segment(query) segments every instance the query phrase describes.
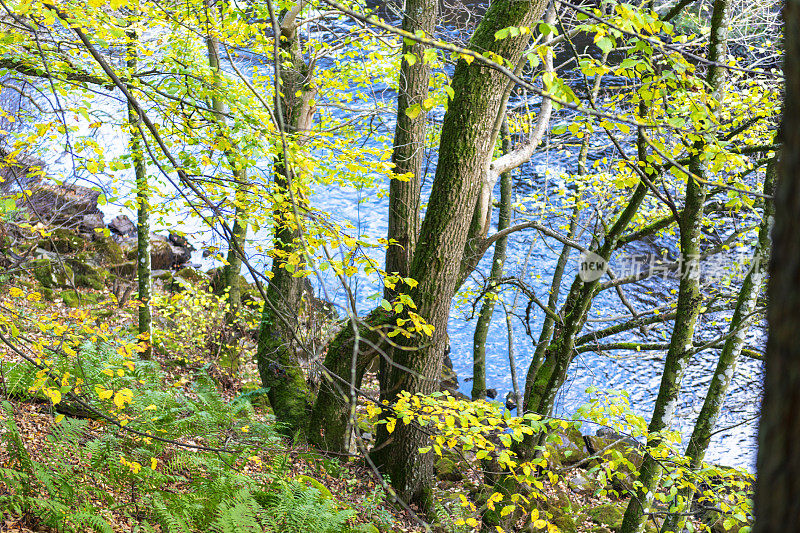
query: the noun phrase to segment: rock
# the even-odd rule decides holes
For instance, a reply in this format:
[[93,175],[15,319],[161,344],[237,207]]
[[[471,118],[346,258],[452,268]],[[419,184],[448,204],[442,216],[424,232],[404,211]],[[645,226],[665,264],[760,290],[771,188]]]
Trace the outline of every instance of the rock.
[[513,391],[509,391],[506,396],[505,401],[505,403],[506,409],[510,411],[516,409],[517,405],[517,401]]
[[114,265],[109,265],[109,271],[115,275],[121,278],[128,279],[132,279],[136,278],[137,274],[137,265],[135,261],[129,261]]
[[464,477],[462,472],[464,465],[460,464],[460,457],[453,457],[452,454],[446,453],[444,455],[436,460],[434,468],[437,476],[440,480],[447,481],[461,481]]
[[105,225],[102,214],[89,214],[83,216],[79,227],[80,231],[94,237],[100,233],[95,230],[101,230],[105,228]]
[[185,267],[177,272],[174,276],[184,280],[194,285],[199,285],[203,283],[207,283],[209,279],[207,275],[194,269],[190,267]]
[[73,253],[84,250],[87,246],[87,241],[82,237],[73,231],[65,228],[57,228],[52,231],[50,236],[43,238],[39,243],[39,247],[51,252],[55,252],[61,254],[66,254]]
[[95,294],[78,293],[74,290],[66,290],[61,293],[62,300],[67,307],[74,308],[89,304],[95,304],[98,302],[98,298]]
[[170,244],[171,249],[173,254],[173,262],[175,266],[179,265],[183,265],[187,263],[191,260],[191,252],[190,248],[180,247]]
[[566,430],[552,433],[546,438],[546,448],[551,452],[551,462],[553,466],[563,465],[567,466],[575,464],[585,460],[590,454],[583,437],[580,431],[577,428],[571,427]]
[[601,488],[601,483],[590,474],[583,470],[578,470],[576,474],[571,478],[568,484],[569,488],[577,493],[586,494],[592,494],[596,491]]
[[125,261],[125,256],[122,247],[109,236],[98,234],[93,242],[91,243],[90,248],[96,255],[96,261],[101,264],[119,264]]
[[108,271],[99,267],[97,264],[85,258],[76,257],[66,258],[66,262],[75,274],[75,283],[77,287],[91,288],[97,290],[102,290],[109,275]]
[[30,202],[26,202],[26,207],[30,210],[33,217],[40,216],[51,225],[62,225],[72,227],[79,227],[83,220],[83,215],[103,215],[96,204],[101,193],[92,189],[77,185],[58,184],[53,182],[41,181],[32,188]]
[[498,394],[497,390],[493,388],[488,388],[490,389],[486,389],[486,397],[491,398],[489,399],[494,399],[496,398]]
[[554,496],[548,498],[542,502],[542,509],[547,515],[549,521],[558,527],[558,530],[565,533],[575,533],[579,525],[585,521],[586,517],[583,513],[576,512],[567,493],[563,491],[558,491]]
[[190,252],[195,250],[195,247],[190,244],[188,240],[185,236],[170,232],[168,237],[168,241],[174,246],[181,248],[187,248]]
[[165,240],[155,239],[151,239],[151,268],[155,270],[168,270],[172,268],[175,262],[174,259],[173,247]]
[[39,259],[34,262],[33,267],[33,274],[35,279],[44,287],[50,289],[67,287],[71,285],[74,275],[72,269],[66,264],[63,265],[57,261],[52,261],[49,259]]
[[588,517],[600,526],[605,526],[604,531],[618,531],[622,523],[626,504],[623,501],[618,503],[610,503],[598,505],[587,510]]
[[108,224],[108,228],[115,234],[125,237],[135,235],[137,231],[136,225],[125,215],[118,215]]

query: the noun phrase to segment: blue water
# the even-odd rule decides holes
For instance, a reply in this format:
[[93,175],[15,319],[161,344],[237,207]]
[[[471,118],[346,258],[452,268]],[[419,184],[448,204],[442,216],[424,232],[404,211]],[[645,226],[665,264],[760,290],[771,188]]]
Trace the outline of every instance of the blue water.
[[[570,417],[587,398],[586,390],[591,386],[627,390],[635,412],[648,420],[660,381],[664,353],[613,353],[606,355],[587,353],[577,356],[570,369],[568,381],[557,397],[556,415]],[[756,417],[760,402],[761,364],[745,358],[739,365],[718,428],[736,426],[715,435],[706,460],[754,470]],[[529,216],[559,228],[566,220],[546,213],[563,203],[562,191],[569,182],[568,173],[576,171],[574,151],[544,150],[514,173],[516,201],[528,208]],[[386,182],[359,189],[330,185],[316,185],[310,202],[340,224],[353,224],[352,235],[362,235],[373,242],[386,236],[388,200],[377,193],[389,189]],[[546,301],[561,244],[529,230],[516,234],[509,240],[505,273],[526,280],[542,301]],[[453,301],[448,328],[454,368],[460,379],[460,391],[470,395],[472,368],[472,340],[475,323],[473,308],[474,292],[488,272],[493,255],[490,248],[473,275]],[[695,357],[686,374],[675,426],[686,436],[690,433],[715,364],[715,352],[708,351]],[[541,326],[542,312],[534,306],[528,324],[531,336],[526,333],[526,299],[507,288],[502,295],[509,306],[515,303],[512,338],[520,387],[524,387],[524,379]],[[502,306],[496,306],[487,342],[487,386],[497,389],[501,400],[512,387],[508,356],[508,336]],[[380,116],[362,120],[363,132],[372,132],[374,136],[351,139],[355,146],[375,146],[374,134],[392,136],[394,127],[392,83],[378,77],[369,87],[358,89],[372,96],[372,104],[387,108]],[[627,290],[630,299],[640,311],[666,302],[671,290],[677,288],[676,280],[650,280]],[[630,314],[611,290],[596,297],[584,332],[614,324],[608,318]],[[219,237],[179,212],[166,213],[156,228],[185,230],[197,244],[224,246]],[[376,276],[357,275],[347,280],[360,314],[365,314],[377,304],[373,298],[382,292],[382,284]],[[101,142],[109,158],[126,151],[126,139],[118,127],[104,127],[90,133]],[[313,281],[320,295],[338,304],[342,317],[347,300],[345,291],[328,272]],[[49,153],[50,174],[71,177],[75,175],[72,158],[58,150]],[[94,98],[120,124],[125,116],[119,101],[101,93]],[[428,147],[423,203],[429,193],[436,162],[436,147]],[[116,184],[120,189],[118,196],[124,199],[129,191],[129,178],[118,172],[115,180],[99,183],[107,187]],[[577,254],[573,254],[561,286],[565,295],[577,271]],[[654,327],[646,338],[648,342],[669,342],[669,327]],[[697,337],[710,338],[718,334],[717,326],[703,321]],[[122,212],[134,216],[130,209],[118,204],[106,207],[107,220]],[[249,248],[269,241],[269,228],[264,228],[250,241]],[[364,248],[364,252],[381,264],[384,251],[378,248]],[[607,147],[598,139],[591,152],[596,156],[608,155]],[[269,179],[269,161],[258,164],[265,181]],[[752,333],[755,345],[763,344],[763,328]],[[84,134],[90,131],[83,119],[71,118]],[[430,114],[434,123],[444,115],[441,107]],[[253,264],[265,269],[263,256],[254,256]],[[635,338],[636,332],[607,340],[629,340]],[[348,112],[325,109],[345,120]],[[168,184],[162,176],[158,189],[168,191]],[[322,162],[330,158],[329,152],[316,155]],[[163,198],[165,204],[175,204],[175,196]],[[255,59],[242,59],[243,66],[254,64]],[[154,178],[160,173],[152,167]],[[269,66],[259,66],[268,73]],[[539,105],[533,100],[531,109]],[[208,260],[203,266],[213,266]]]

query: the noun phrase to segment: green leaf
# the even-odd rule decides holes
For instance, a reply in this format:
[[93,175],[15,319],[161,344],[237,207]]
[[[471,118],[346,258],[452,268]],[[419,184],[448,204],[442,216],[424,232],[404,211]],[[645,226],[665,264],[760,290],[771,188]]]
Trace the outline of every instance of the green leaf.
[[405,113],[410,119],[414,120],[420,113],[422,109],[422,108],[419,104],[415,104],[406,109]]
[[382,307],[387,311],[391,311],[392,308],[390,302],[387,301],[389,300],[383,299],[382,299],[380,303],[381,307]]

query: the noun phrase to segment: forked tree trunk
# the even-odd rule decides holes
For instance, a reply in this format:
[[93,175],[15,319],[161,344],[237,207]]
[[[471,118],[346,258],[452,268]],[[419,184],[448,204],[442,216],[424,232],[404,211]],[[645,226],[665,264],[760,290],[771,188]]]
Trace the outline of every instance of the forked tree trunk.
[[[273,211],[275,252],[272,265],[272,273],[259,331],[257,363],[263,386],[269,389],[268,397],[284,434],[305,441],[313,398],[298,358],[298,341],[299,315],[304,295],[304,278],[294,276],[294,268],[287,269],[287,259],[292,252],[303,256],[300,228],[303,224],[299,218],[302,198],[292,188],[295,175],[291,161],[286,161],[281,152],[274,163],[274,194],[296,200],[294,205],[278,204]],[[312,127],[315,108],[312,101],[317,92],[312,83],[313,68],[308,65],[301,51],[297,33],[296,18],[303,4],[299,2],[284,17],[280,30],[281,67],[280,71],[282,94],[276,94],[276,113],[284,126],[285,132],[296,144],[303,145],[305,132]]]
[[[397,338],[405,348],[393,350],[393,366],[385,393],[392,397],[403,390],[413,393],[429,394],[437,390],[446,341],[447,321],[465,247],[469,227],[488,156],[493,147],[489,139],[505,87],[503,74],[479,64],[459,59],[451,84],[455,94],[444,117],[439,152],[439,159],[430,199],[410,269],[410,275],[420,283],[409,293],[417,307],[416,312],[435,328],[431,338],[418,333],[410,339]],[[419,454],[419,448],[427,444],[429,437],[414,424],[399,423],[392,434],[377,437],[376,447],[385,448],[379,468],[389,476],[395,489],[402,498],[419,503],[427,509],[433,472],[433,457],[429,454]],[[495,40],[494,35],[498,30],[511,26],[529,26],[541,16],[546,3],[499,0],[492,3],[470,41],[470,49],[495,53],[515,65],[527,41],[527,36]]]

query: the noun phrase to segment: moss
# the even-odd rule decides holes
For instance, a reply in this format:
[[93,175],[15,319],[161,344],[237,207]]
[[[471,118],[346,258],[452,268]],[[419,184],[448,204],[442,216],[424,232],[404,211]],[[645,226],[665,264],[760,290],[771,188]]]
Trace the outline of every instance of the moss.
[[205,282],[208,282],[208,277],[204,274],[190,267],[186,267],[177,272],[175,276],[187,281],[195,285],[198,285]]
[[74,275],[72,270],[69,266],[47,259],[41,259],[34,262],[33,273],[34,277],[39,283],[43,287],[52,289],[55,288],[67,287],[70,283]]
[[328,488],[324,486],[321,482],[314,478],[309,476],[304,475],[300,475],[295,478],[295,480],[309,487],[314,488],[318,491],[323,498],[328,499],[333,499],[332,494]]
[[101,264],[117,264],[122,263],[125,259],[122,249],[119,244],[114,241],[110,236],[103,235],[99,235],[97,239],[91,244],[91,248],[95,253]]
[[87,241],[72,231],[64,228],[58,228],[53,231],[51,235],[39,242],[39,246],[44,249],[53,252],[57,252],[63,254],[73,253],[84,250],[87,245]]
[[587,510],[588,517],[601,526],[605,526],[606,530],[618,531],[622,523],[624,512],[624,503],[610,503],[606,504],[600,504]]
[[71,308],[80,307],[81,305],[94,304],[98,303],[99,298],[96,294],[80,293],[80,294],[74,290],[66,290],[61,293],[61,297],[66,306]]
[[76,287],[89,288],[96,290],[102,290],[104,287],[104,283],[101,278],[96,276],[78,275],[75,279]]
[[51,288],[43,287],[39,289],[39,291],[45,300],[50,301],[56,300],[55,299],[56,292]]
[[81,306],[81,301],[79,296],[77,292],[73,290],[69,290],[61,292],[61,297],[65,305],[72,308]]
[[463,477],[462,468],[454,458],[446,455],[444,455],[437,460],[435,464],[435,470],[438,478],[447,481],[460,481]]

